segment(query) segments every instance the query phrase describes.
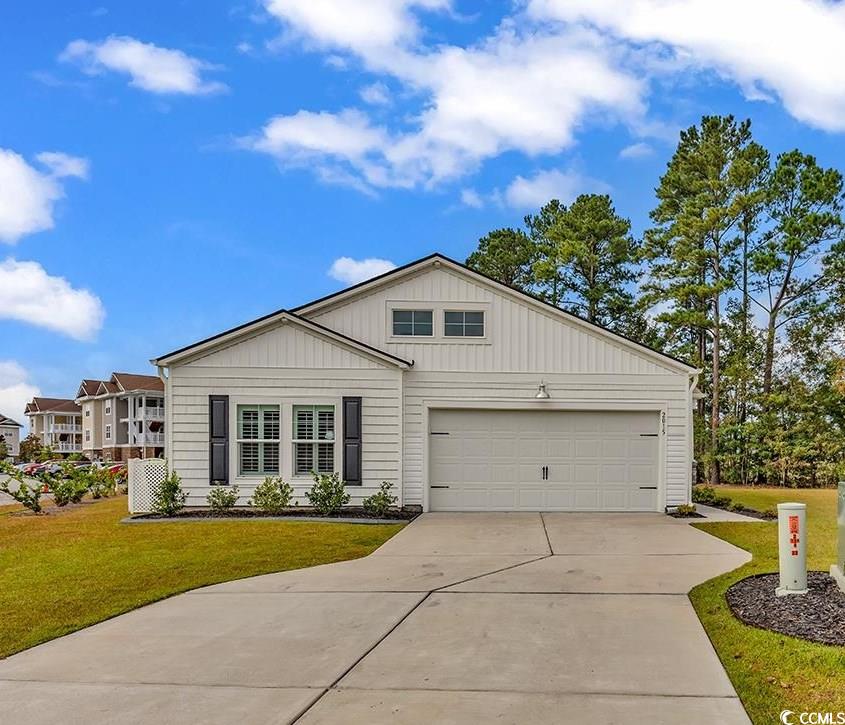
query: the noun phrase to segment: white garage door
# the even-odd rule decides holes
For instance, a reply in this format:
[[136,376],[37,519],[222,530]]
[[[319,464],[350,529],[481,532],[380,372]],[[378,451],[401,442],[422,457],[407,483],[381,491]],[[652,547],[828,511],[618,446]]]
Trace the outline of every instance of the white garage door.
[[655,511],[658,507],[658,488],[659,414],[654,412],[574,411],[432,410],[429,419],[429,507],[435,511],[541,511]]

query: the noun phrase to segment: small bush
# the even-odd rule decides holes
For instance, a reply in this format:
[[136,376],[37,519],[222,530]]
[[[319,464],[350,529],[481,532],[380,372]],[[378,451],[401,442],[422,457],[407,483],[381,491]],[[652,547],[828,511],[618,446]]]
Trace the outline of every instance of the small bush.
[[182,490],[180,477],[175,471],[171,471],[164,480],[159,489],[155,492],[151,508],[153,512],[166,516],[171,516],[177,513],[184,508],[187,497],[187,493]]
[[710,505],[719,508],[725,509],[729,509],[732,505],[732,501],[730,497],[726,496],[716,496]]
[[694,515],[696,512],[696,508],[695,504],[683,504],[676,507],[676,512],[679,516],[688,517]]
[[739,502],[732,501],[728,507],[730,511],[735,512],[741,512],[745,510],[744,505]]
[[41,478],[49,487],[57,506],[62,507],[70,503],[80,503],[89,489],[89,481],[87,472],[78,469],[69,463],[64,463],[58,473],[54,474],[46,473],[42,474]]
[[391,490],[394,487],[392,483],[385,481],[380,485],[379,491],[364,499],[363,504],[364,510],[370,515],[378,517],[382,517],[386,515],[389,510],[398,500],[397,496],[392,495]]
[[698,485],[692,487],[692,498],[693,502],[700,503],[705,505],[712,504],[716,497],[716,491],[712,486],[702,485]]
[[230,486],[215,485],[207,496],[207,502],[212,511],[216,513],[227,513],[237,505],[239,490],[238,486]]
[[762,512],[763,517],[769,519],[776,519],[778,516],[776,508],[772,508],[770,507]]
[[310,490],[305,493],[308,500],[318,513],[325,516],[335,513],[350,501],[351,495],[345,490],[345,485],[337,473],[329,474],[319,474],[312,472],[315,483]]
[[117,487],[115,478],[107,469],[91,467],[85,472],[88,479],[88,487],[94,499],[105,498],[116,494]]
[[293,489],[290,484],[285,481],[280,477],[266,477],[256,488],[248,504],[266,513],[276,515],[282,513],[285,509],[290,507],[293,496]]
[[[40,485],[35,487],[30,486],[24,482],[24,474],[9,463],[5,461],[0,461],[0,475],[4,475],[8,477],[0,482],[0,491],[10,496],[16,501],[34,513],[38,514],[43,512],[40,500],[42,494]],[[10,489],[9,484],[10,479],[16,481],[18,485],[14,490]]]

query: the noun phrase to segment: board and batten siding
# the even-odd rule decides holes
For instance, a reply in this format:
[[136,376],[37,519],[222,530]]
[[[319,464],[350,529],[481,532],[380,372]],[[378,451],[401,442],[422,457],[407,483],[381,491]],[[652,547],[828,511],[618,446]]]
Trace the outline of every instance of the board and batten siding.
[[188,505],[204,505],[209,490],[209,421],[208,400],[210,395],[229,395],[230,482],[240,487],[239,505],[245,504],[262,477],[240,477],[237,470],[236,413],[238,404],[277,404],[281,406],[281,433],[280,454],[283,477],[291,483],[301,504],[307,503],[303,495],[313,482],[310,478],[291,477],[292,445],[292,405],[333,404],[335,408],[335,470],[341,471],[343,433],[341,401],[344,396],[362,396],[362,485],[348,487],[354,504],[376,491],[383,480],[391,481],[400,494],[401,371],[362,354],[345,348],[289,325],[282,326],[190,361],[172,366],[167,380],[168,454],[172,468],[181,476],[184,489],[188,492]]
[[691,470],[689,433],[689,392],[683,376],[665,374],[656,376],[545,373],[543,378],[551,398],[547,401],[533,400],[539,381],[538,375],[519,373],[482,373],[428,372],[411,370],[405,373],[404,390],[404,447],[403,474],[405,501],[407,505],[424,505],[427,482],[426,451],[429,441],[425,412],[427,408],[452,407],[521,408],[532,410],[643,410],[666,411],[665,432],[661,431],[662,441],[660,463],[665,484],[665,501],[659,500],[660,508],[689,502]]
[[[518,295],[495,291],[489,286],[442,267],[430,266],[419,273],[339,306],[302,313],[313,321],[414,363],[413,370],[485,372],[545,372],[651,374],[677,373],[676,369],[662,364],[655,358],[612,340],[576,320],[566,320],[553,310],[532,304]],[[485,311],[486,338],[396,339],[390,335],[389,309],[402,306],[403,302],[435,311],[435,329],[442,324],[442,312],[446,309],[461,309],[462,302]]]

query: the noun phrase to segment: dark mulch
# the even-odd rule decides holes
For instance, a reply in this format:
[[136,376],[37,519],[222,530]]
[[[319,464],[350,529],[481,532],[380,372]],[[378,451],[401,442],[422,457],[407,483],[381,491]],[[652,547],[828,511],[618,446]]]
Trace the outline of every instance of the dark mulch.
[[813,571],[808,573],[808,593],[804,595],[789,595],[777,597],[774,592],[779,583],[779,575],[775,573],[757,575],[746,578],[732,585],[726,592],[727,603],[735,616],[743,622],[750,625],[822,644],[845,646],[845,594],[838,587],[834,579],[824,572]]
[[692,518],[705,518],[707,517],[697,512],[687,513],[680,513],[676,511],[671,511],[667,513],[671,517],[679,519]]
[[[269,514],[259,510],[250,508],[238,508],[226,513],[216,513],[204,508],[187,508],[175,514],[168,516],[152,513],[136,515],[132,518],[141,519],[173,518],[192,519],[221,519],[266,518],[279,516],[290,517],[310,517],[321,516],[311,507],[298,507],[284,510],[281,514]],[[361,507],[346,507],[333,514],[328,518],[369,519],[406,521],[412,520],[419,514],[415,511],[397,510],[389,511],[382,516],[376,516],[368,513]]]

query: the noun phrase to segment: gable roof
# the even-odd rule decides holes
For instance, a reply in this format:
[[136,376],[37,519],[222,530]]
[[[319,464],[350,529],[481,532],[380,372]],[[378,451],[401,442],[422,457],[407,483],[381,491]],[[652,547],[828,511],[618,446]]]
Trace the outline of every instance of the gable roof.
[[81,412],[81,408],[74,400],[38,397],[34,397],[31,402],[26,405],[26,413],[43,413],[47,412],[70,413],[77,413]]
[[97,389],[96,394],[97,396],[101,396],[111,394],[115,394],[120,392],[118,386],[114,383],[110,381],[101,381]]
[[96,395],[98,389],[101,383],[105,382],[105,381],[94,379],[83,379],[78,389],[76,398],[79,399]]
[[117,385],[121,392],[128,392],[136,390],[142,390],[160,392],[164,392],[164,383],[158,376],[152,375],[135,374],[119,372],[114,372],[111,377],[110,382]]
[[434,253],[367,280],[292,309],[281,309],[259,318],[151,360],[154,365],[165,366],[209,347],[232,342],[282,320],[287,320],[300,324],[306,323],[326,335],[341,339],[350,345],[377,357],[386,358],[402,367],[411,367],[413,363],[337,332],[308,319],[307,315],[348,301],[360,295],[369,293],[382,286],[418,272],[431,265],[441,265],[494,289],[498,292],[520,300],[590,332],[607,338],[628,349],[681,371],[692,374],[701,372],[683,360],[648,346],[558,307],[532,294],[506,285],[440,253]]
[[0,427],[23,427],[21,424],[10,418],[0,413]]
[[166,366],[184,359],[231,344],[243,338],[280,324],[292,324],[312,333],[391,365],[402,368],[413,367],[413,361],[409,361],[338,332],[288,310],[282,309],[200,341],[155,358],[151,361],[153,365]]
[[367,294],[386,284],[416,273],[429,266],[441,265],[492,288],[496,291],[520,300],[557,316],[594,334],[598,334],[612,340],[629,349],[653,359],[659,359],[663,364],[670,363],[672,367],[696,374],[699,370],[683,360],[648,346],[558,307],[530,293],[506,285],[457,261],[439,253],[433,253],[370,279],[300,306],[293,310],[296,314],[307,315],[350,300],[360,295]]

